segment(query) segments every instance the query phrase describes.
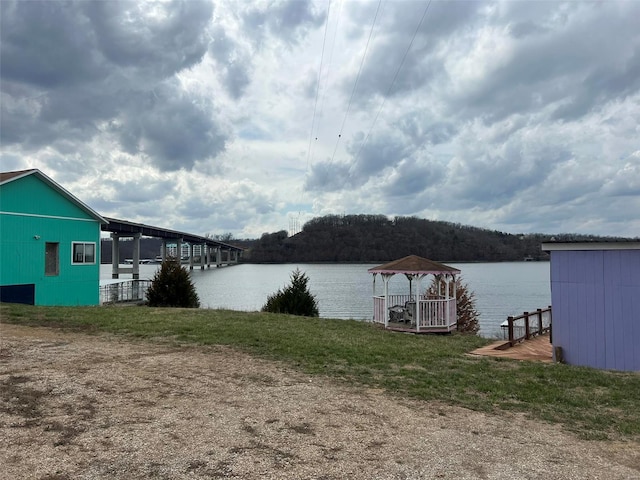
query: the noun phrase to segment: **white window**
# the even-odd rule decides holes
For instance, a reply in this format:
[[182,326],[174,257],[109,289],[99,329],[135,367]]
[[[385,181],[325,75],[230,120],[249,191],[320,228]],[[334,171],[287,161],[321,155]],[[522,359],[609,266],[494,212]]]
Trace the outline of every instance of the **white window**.
[[72,264],[95,264],[96,260],[96,243],[76,242],[72,242]]

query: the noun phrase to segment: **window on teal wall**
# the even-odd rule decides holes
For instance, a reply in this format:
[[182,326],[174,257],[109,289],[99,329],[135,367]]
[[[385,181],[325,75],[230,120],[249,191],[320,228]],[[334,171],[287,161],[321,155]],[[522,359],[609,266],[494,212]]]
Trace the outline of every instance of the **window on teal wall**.
[[45,275],[50,276],[55,276],[59,275],[59,243],[49,242],[45,242]]
[[72,264],[95,264],[95,258],[96,244],[94,243],[76,242],[72,242]]

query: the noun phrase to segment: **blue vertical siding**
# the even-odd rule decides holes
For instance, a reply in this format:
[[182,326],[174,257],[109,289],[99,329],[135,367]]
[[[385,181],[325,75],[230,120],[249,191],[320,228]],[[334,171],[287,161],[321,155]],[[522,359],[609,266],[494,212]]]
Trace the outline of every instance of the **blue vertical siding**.
[[553,315],[553,345],[562,347],[565,360],[571,364],[618,370],[640,370],[640,250],[551,251],[551,276]]

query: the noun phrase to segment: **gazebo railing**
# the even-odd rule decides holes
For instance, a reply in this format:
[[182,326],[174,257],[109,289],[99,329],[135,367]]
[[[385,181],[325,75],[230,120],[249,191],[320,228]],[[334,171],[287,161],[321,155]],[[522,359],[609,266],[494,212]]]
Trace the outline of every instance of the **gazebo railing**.
[[373,322],[376,323],[380,323],[385,324],[385,296],[374,296],[373,301],[374,299],[374,303]]
[[448,329],[456,324],[456,301],[454,298],[444,299],[432,299],[420,300],[420,316],[418,324],[420,328],[440,328],[445,327]]
[[374,296],[374,309],[373,322],[384,324],[388,310],[399,307],[406,309],[409,315],[411,325],[417,328],[427,330],[431,328],[444,329],[450,330],[455,329],[456,321],[456,298],[427,298],[421,295],[420,304],[420,317],[418,322],[416,318],[418,314],[415,301],[415,295],[389,295],[385,310],[385,296]]
[[[388,295],[387,310],[396,307],[400,307],[404,308],[408,302],[415,302],[415,295],[399,294]],[[382,296],[374,296],[374,311],[373,322],[385,324],[385,298],[383,294]]]

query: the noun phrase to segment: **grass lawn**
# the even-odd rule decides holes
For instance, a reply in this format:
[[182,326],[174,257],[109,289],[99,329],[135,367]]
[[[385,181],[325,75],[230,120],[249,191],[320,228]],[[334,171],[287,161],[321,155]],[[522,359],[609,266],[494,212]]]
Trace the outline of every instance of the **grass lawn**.
[[595,439],[640,440],[640,374],[604,371],[587,368],[490,358],[472,357],[464,354],[478,347],[487,344],[488,340],[473,336],[455,335],[443,336],[398,334],[385,331],[363,322],[299,317],[275,314],[195,309],[166,309],[143,307],[40,307],[2,304],[0,308],[0,322],[85,331],[91,333],[106,332],[153,340],[174,341],[208,345],[227,345],[286,363],[307,373],[325,375],[354,384],[383,388],[396,395],[440,402],[495,413],[505,410],[525,413],[531,418],[559,423],[584,438]]

